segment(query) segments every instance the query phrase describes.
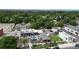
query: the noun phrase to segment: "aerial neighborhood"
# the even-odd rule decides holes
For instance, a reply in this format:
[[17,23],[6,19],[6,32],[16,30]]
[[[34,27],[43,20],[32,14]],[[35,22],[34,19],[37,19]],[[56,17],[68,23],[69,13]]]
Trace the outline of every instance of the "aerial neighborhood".
[[78,49],[79,47],[79,11],[51,11],[53,10],[48,11],[44,10],[46,11],[42,10],[44,11],[40,10],[0,10],[0,49]]

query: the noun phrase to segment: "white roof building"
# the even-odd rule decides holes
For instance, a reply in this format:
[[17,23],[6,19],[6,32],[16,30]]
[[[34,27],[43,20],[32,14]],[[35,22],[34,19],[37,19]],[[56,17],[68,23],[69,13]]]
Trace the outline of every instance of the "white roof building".
[[57,32],[58,29],[54,28],[50,29],[54,32]]
[[58,36],[62,39],[64,40],[62,41],[70,42],[74,42],[72,41],[76,38],[74,37],[73,36],[68,34],[69,33],[63,32],[59,32],[59,35]]
[[70,43],[66,44],[58,44],[58,47],[61,49],[74,49],[75,48],[75,44],[73,43]]
[[64,28],[65,30],[70,32],[71,33],[75,34],[75,35],[79,36],[79,26],[78,26],[66,25]]
[[41,30],[37,30],[33,29],[33,32],[43,33],[43,31]]

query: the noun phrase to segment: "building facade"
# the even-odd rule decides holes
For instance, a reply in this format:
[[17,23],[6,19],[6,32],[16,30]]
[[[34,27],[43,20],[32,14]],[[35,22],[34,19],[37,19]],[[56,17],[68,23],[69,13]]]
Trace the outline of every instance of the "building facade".
[[59,32],[59,35],[58,36],[64,41],[68,42],[72,42],[76,40],[76,38],[71,35],[67,34],[69,33],[63,32]]
[[0,36],[4,35],[3,34],[3,29],[0,29]]
[[72,26],[70,25],[66,25],[64,28],[65,30],[69,32],[78,36],[79,36],[79,27]]

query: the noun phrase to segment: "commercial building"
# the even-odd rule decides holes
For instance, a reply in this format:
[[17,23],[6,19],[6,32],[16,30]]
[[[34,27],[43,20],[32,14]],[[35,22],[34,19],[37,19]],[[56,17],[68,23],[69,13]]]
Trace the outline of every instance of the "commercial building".
[[15,30],[22,31],[22,30],[25,31],[27,31],[25,30],[30,28],[30,23],[24,24],[26,23],[21,23],[23,24],[16,24],[15,29]]
[[49,39],[46,33],[45,33],[41,30],[29,29],[27,29],[23,30],[22,28],[21,32],[21,36],[28,37],[29,35],[29,39],[30,37],[31,42],[38,42],[43,41],[41,42],[45,41],[48,41]]

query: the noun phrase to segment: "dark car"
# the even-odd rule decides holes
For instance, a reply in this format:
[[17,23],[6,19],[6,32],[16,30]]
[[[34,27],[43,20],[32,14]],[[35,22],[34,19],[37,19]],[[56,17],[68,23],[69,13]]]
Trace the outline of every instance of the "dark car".
[[53,32],[51,29],[50,32]]

